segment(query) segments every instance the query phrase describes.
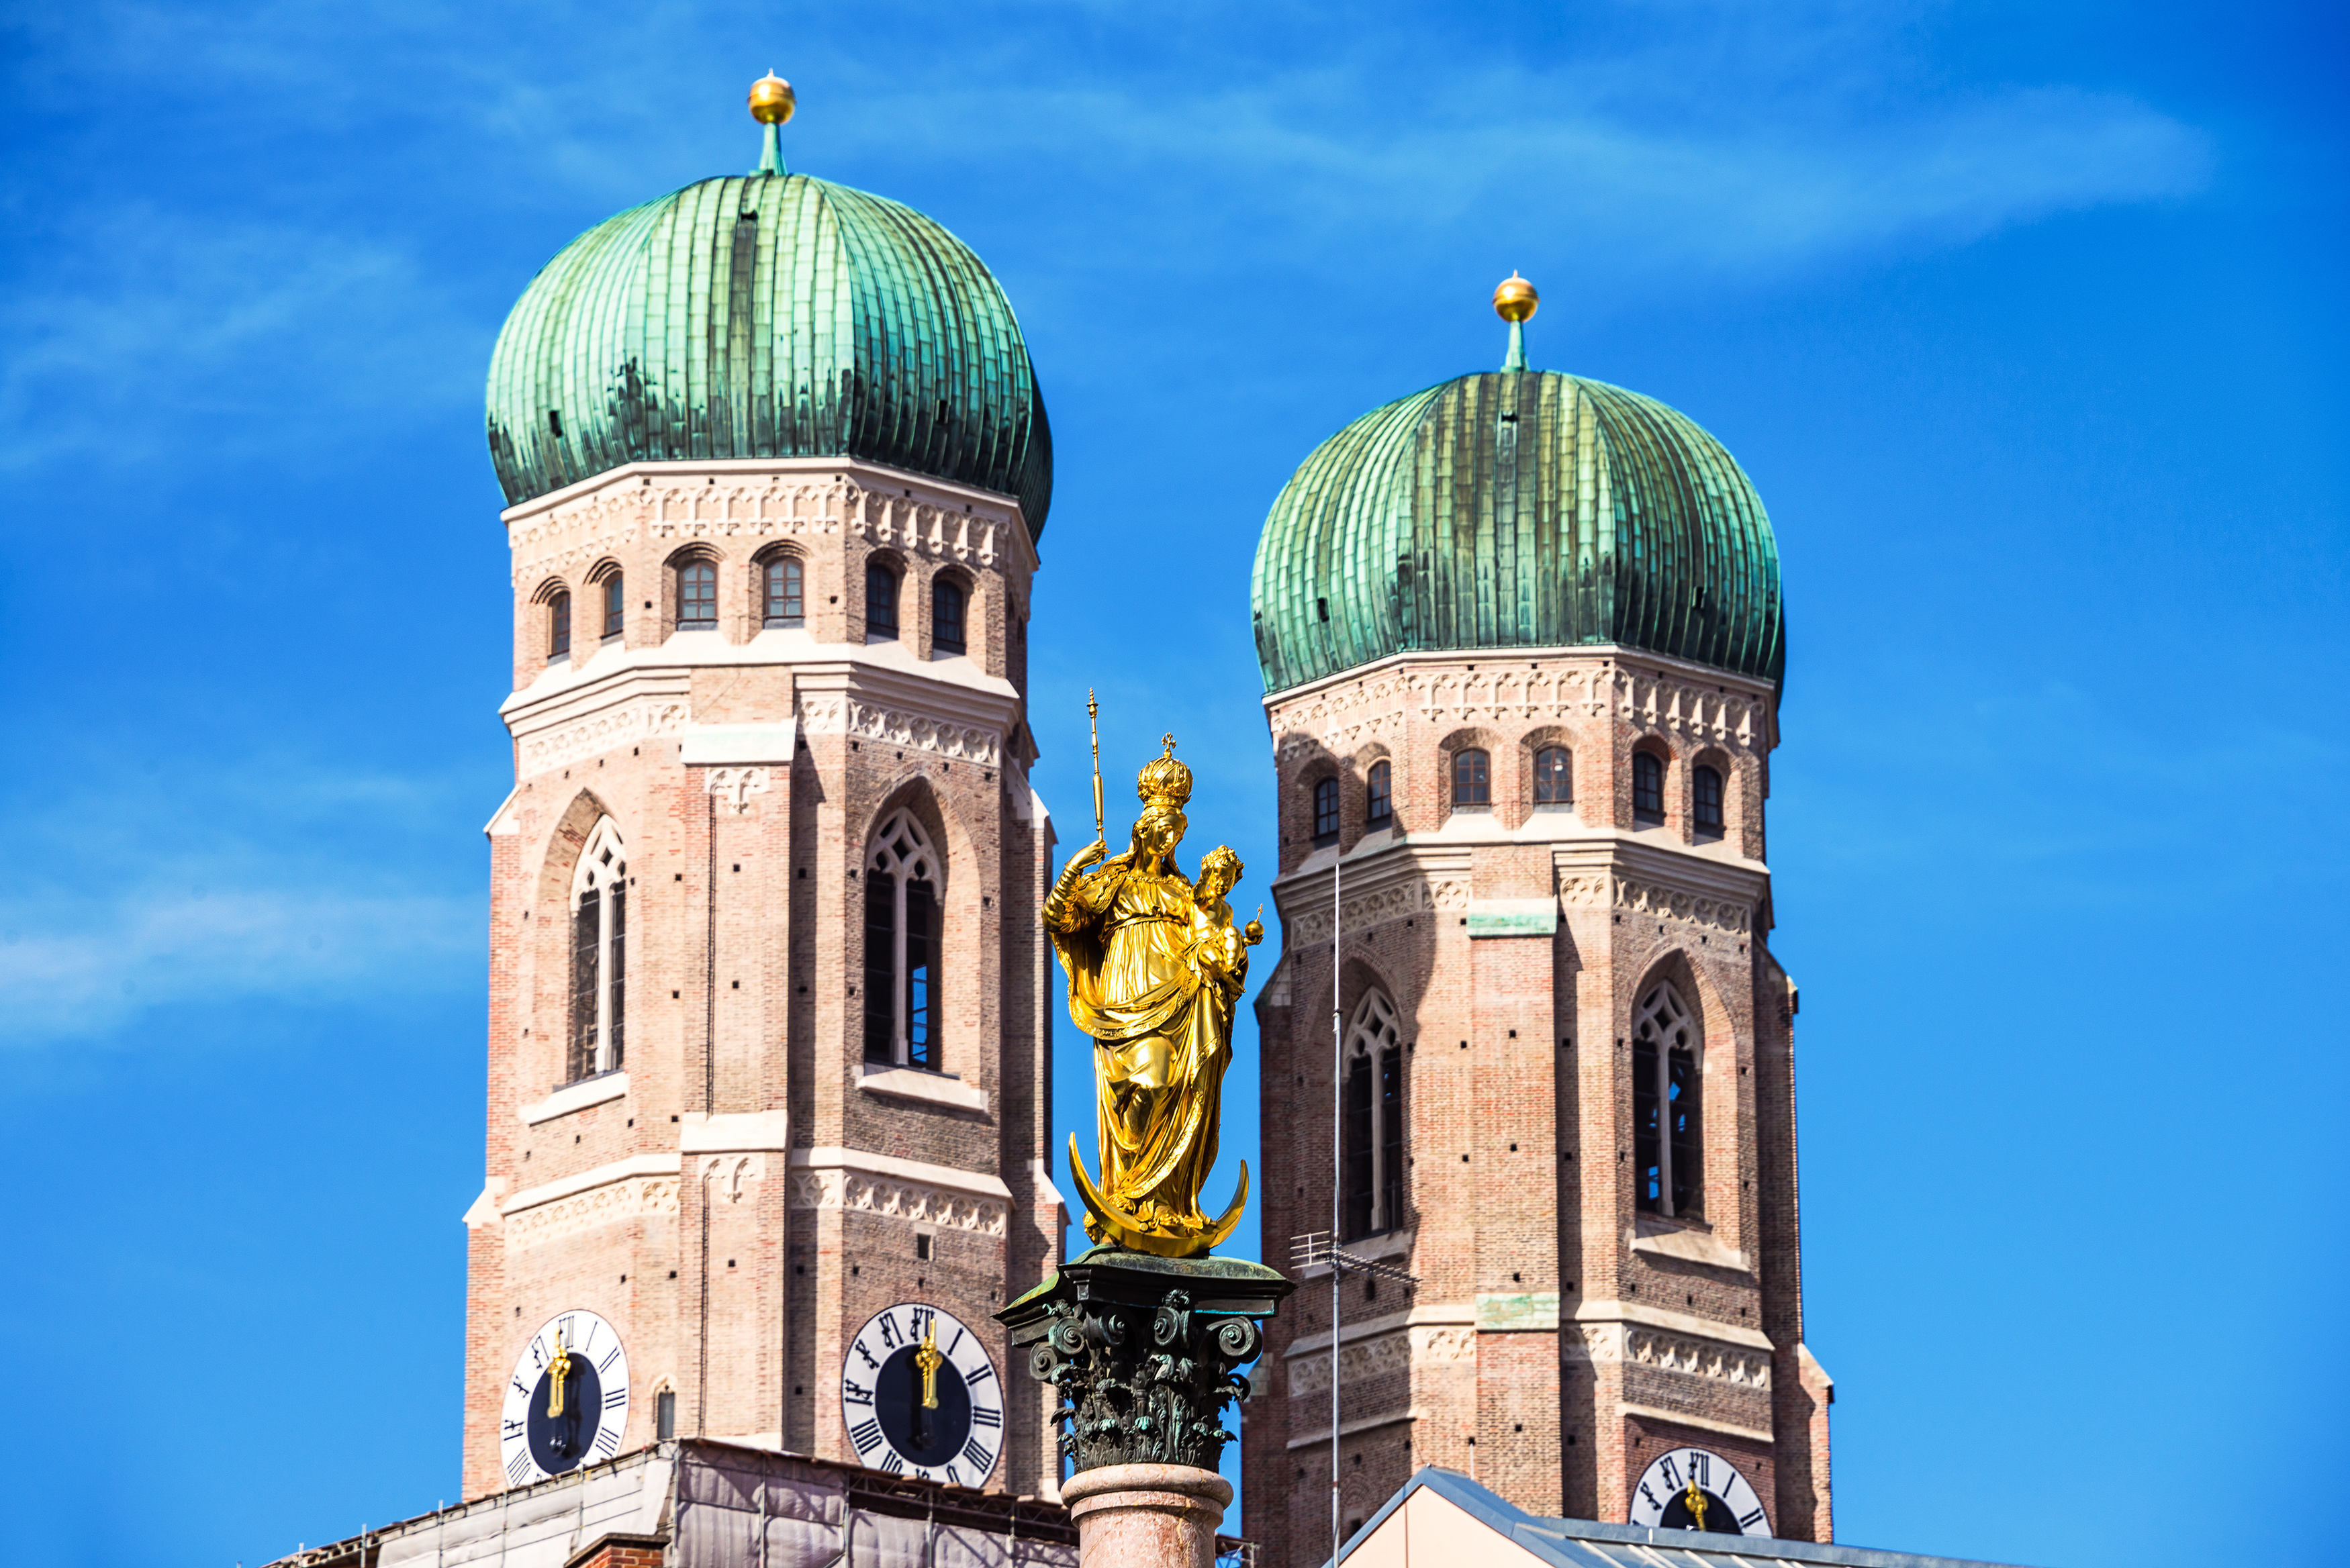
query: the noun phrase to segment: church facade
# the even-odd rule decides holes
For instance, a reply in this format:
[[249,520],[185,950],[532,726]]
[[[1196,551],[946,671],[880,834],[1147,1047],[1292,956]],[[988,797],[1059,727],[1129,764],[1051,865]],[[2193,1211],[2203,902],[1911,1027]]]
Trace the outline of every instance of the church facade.
[[993,1312],[1051,1268],[1065,1217],[1042,1160],[1050,1124],[1049,951],[1039,925],[1054,841],[1027,775],[1025,626],[1052,473],[1045,410],[1011,306],[977,256],[928,218],[884,199],[784,171],[774,130],[790,114],[789,88],[772,79],[753,95],[768,140],[758,172],[698,182],[589,230],[547,265],[512,311],[491,367],[488,429],[512,553],[514,791],[494,816],[485,1185],[471,1210],[463,1476],[467,1496],[522,1486],[674,1436],[726,1438],[1013,1494],[1052,1494],[1058,1476],[1046,1389],[1010,1365]]
[[[1271,510],[1255,568],[1254,614],[1279,799],[1282,961],[1259,995],[1263,1124],[1295,1129],[1264,1147],[1265,1246],[1334,1226],[1345,1252],[1410,1278],[1344,1277],[1337,1351],[1340,1524],[1349,1534],[1425,1464],[1454,1469],[1534,1513],[1689,1527],[1693,1506],[1713,1530],[1828,1540],[1827,1379],[1803,1343],[1793,1057],[1795,988],[1773,959],[1764,812],[1783,657],[1776,551],[1761,502],[1727,451],[1682,414],[1620,388],[1524,368],[1522,328],[1534,292],[1516,279],[1495,300],[1513,325],[1509,369],[1463,377],[1371,411],[1312,453]],[[1281,1563],[1326,1556],[1331,1525],[1332,1312],[1326,1264],[1316,1265],[1274,1330],[1247,1432],[1244,1530]]]

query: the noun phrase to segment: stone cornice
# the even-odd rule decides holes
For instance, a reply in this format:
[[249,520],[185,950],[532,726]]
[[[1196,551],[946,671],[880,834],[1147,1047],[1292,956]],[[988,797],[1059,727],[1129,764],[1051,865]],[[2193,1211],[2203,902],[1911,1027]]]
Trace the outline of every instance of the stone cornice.
[[1006,1234],[1012,1195],[1008,1187],[995,1177],[858,1150],[827,1147],[791,1151],[791,1206],[803,1210],[845,1209],[994,1236]]
[[1347,755],[1368,742],[1399,736],[1407,715],[1442,724],[1495,723],[1513,726],[1613,717],[1646,731],[1747,753],[1767,752],[1775,742],[1775,690],[1767,682],[1618,647],[1400,653],[1342,675],[1264,698],[1279,763],[1285,768],[1310,748]]
[[681,543],[690,540],[802,538],[850,535],[912,555],[993,569],[1008,565],[1032,574],[1038,562],[1016,503],[1008,497],[847,457],[630,463],[504,511],[517,587],[548,574],[586,566],[639,540]]

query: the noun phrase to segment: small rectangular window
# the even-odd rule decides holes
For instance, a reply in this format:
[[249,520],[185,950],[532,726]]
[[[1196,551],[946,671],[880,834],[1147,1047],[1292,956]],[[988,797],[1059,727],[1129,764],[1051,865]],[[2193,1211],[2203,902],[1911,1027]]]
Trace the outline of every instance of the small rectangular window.
[[668,1440],[674,1438],[676,1429],[675,1408],[676,1397],[673,1391],[662,1390],[656,1397],[656,1435],[658,1440]]
[[549,639],[547,658],[550,662],[567,657],[570,646],[571,629],[571,599],[568,592],[559,592],[549,602]]
[[1452,804],[1456,806],[1487,806],[1491,805],[1490,762],[1487,752],[1476,749],[1465,749],[1455,753],[1453,760]]
[[866,576],[866,628],[868,637],[892,639],[899,637],[898,577],[885,566],[877,564],[868,566]]
[[1367,796],[1367,822],[1372,829],[1388,826],[1392,822],[1391,764],[1386,761],[1380,761],[1373,765],[1369,772]]
[[1664,821],[1663,787],[1663,763],[1653,754],[1644,751],[1633,754],[1633,804],[1636,819],[1654,823]]
[[1326,846],[1337,843],[1340,827],[1338,783],[1335,778],[1325,778],[1315,784],[1313,792],[1314,841],[1316,846]]
[[602,639],[608,641],[620,637],[624,630],[624,582],[622,575],[616,572],[605,580],[603,587],[603,618]]
[[932,1238],[928,1234],[917,1233],[915,1240],[915,1253],[917,1261],[931,1261],[932,1257]]
[[1696,829],[1700,833],[1719,835],[1723,831],[1723,781],[1721,774],[1712,766],[1700,765],[1692,773],[1693,813]]
[[708,562],[690,562],[679,571],[680,598],[679,626],[681,629],[712,629],[717,625],[715,568]]
[[951,580],[941,578],[933,581],[932,643],[935,651],[954,655],[966,654],[965,626],[965,595],[962,586]]
[[804,623],[804,567],[799,558],[783,556],[766,562],[764,571],[763,625],[768,628],[797,627]]
[[1537,805],[1570,805],[1573,799],[1571,757],[1565,748],[1549,747],[1538,751],[1535,761],[1534,800]]

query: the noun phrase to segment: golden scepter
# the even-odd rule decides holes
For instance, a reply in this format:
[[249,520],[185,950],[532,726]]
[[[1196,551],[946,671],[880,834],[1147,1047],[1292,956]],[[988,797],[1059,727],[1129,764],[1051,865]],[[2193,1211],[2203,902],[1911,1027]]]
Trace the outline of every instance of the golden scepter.
[[1093,796],[1097,823],[1097,841],[1103,841],[1105,822],[1104,795],[1098,753],[1097,704],[1094,690],[1089,688],[1087,707],[1092,745],[1093,778]]

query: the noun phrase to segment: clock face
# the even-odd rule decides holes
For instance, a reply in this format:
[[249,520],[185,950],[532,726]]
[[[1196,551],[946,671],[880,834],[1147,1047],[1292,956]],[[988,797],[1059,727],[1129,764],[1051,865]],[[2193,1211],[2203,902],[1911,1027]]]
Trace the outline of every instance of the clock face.
[[1762,1501],[1743,1475],[1725,1459],[1700,1448],[1677,1448],[1651,1462],[1635,1485],[1629,1521],[1636,1525],[1768,1537],[1770,1529]]
[[618,1453],[628,1417],[629,1388],[627,1357],[619,1334],[608,1323],[591,1312],[571,1310],[551,1319],[530,1339],[506,1386],[501,1424],[502,1459],[510,1485],[520,1486],[570,1470],[586,1460],[608,1459]]
[[854,1337],[843,1359],[842,1405],[845,1426],[859,1462],[869,1468],[979,1488],[992,1472],[1002,1449],[1003,1400],[995,1368],[980,1336],[950,1314],[921,1303],[899,1303],[873,1315]]

